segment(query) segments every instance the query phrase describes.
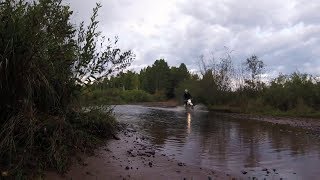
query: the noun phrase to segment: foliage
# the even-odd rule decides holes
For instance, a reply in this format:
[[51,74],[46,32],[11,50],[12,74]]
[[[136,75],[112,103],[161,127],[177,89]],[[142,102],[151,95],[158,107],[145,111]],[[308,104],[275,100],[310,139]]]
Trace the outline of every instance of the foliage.
[[125,102],[148,102],[153,100],[153,96],[148,93],[142,90],[129,90],[127,91],[123,91],[121,95],[120,96],[123,100]]
[[262,86],[263,88],[263,83],[259,80],[261,80],[261,74],[263,73],[265,66],[262,60],[258,60],[260,59],[255,55],[252,55],[252,56],[246,59],[245,63],[246,69],[249,73],[250,79],[246,79],[245,81],[249,88],[255,90],[261,90]]
[[320,104],[319,89],[319,83],[315,81],[315,80],[312,76],[296,72],[288,76],[280,75],[272,81],[270,87],[266,89],[265,98],[266,103],[275,107],[283,111],[291,110],[296,108],[301,109],[302,107],[306,107],[303,109],[308,109],[308,107],[312,108],[316,110],[318,109]]
[[[106,89],[115,87],[126,91],[118,93],[121,98],[120,102],[127,102],[142,101],[131,97],[130,92],[126,93],[127,89],[139,89],[147,92],[153,94],[152,100],[158,101],[168,98],[175,98],[182,103],[184,89],[189,89],[195,103],[202,103],[211,107],[216,110],[232,111],[250,113],[262,113],[282,114],[286,113],[304,116],[315,113],[320,108],[320,80],[313,76],[296,72],[290,75],[284,75],[280,74],[277,78],[273,79],[269,83],[261,79],[262,73],[264,73],[265,65],[263,61],[257,56],[253,55],[245,60],[242,64],[244,67],[239,66],[235,68],[232,61],[231,51],[227,50],[217,62],[213,55],[209,57],[201,56],[199,60],[199,64],[200,74],[190,74],[184,63],[177,67],[169,67],[165,60],[156,60],[153,65],[142,69],[139,73],[129,72],[119,74],[119,76],[106,79],[96,86],[109,91]],[[97,95],[98,100],[102,96],[107,97],[109,95]],[[130,98],[123,98],[126,96],[130,96]],[[241,72],[237,75],[236,71]],[[139,78],[139,82],[135,79]]]
[[[190,78],[190,74],[185,64],[181,63],[179,67],[169,67],[167,63],[164,59],[159,59],[161,60],[156,60],[152,66],[149,66],[141,70],[139,74],[131,71],[123,72],[120,73],[116,76],[111,76],[110,78],[106,78],[94,84],[92,89],[96,89],[98,88],[102,91],[111,92],[112,90],[117,91],[121,89],[125,91],[129,91],[128,95],[133,92],[140,92],[140,93],[144,91],[149,94],[154,95],[151,99],[160,101],[169,98],[174,98],[176,94],[175,93],[176,88],[178,87],[180,83]],[[127,98],[122,98],[123,102],[128,102]],[[147,100],[145,101],[150,101],[149,98],[141,98]],[[133,90],[142,90],[140,91],[131,91]],[[97,94],[101,92],[97,92],[93,94]],[[136,98],[133,98],[139,101],[141,101]],[[120,94],[125,94],[126,92]],[[129,102],[133,102],[131,100]]]
[[84,112],[75,105],[81,88],[87,88],[94,80],[98,80],[105,76],[116,72],[128,66],[134,57],[131,51],[122,52],[116,45],[117,39],[113,43],[109,38],[106,44],[101,40],[97,27],[98,22],[96,20],[99,4],[94,8],[90,23],[86,28],[82,22],[78,31],[70,21],[71,9],[59,0],[42,0],[31,2],[22,0],[18,1],[6,0],[0,3],[0,100],[0,155],[1,169],[6,169],[12,174],[18,175],[29,168],[42,170],[49,167],[54,168],[61,172],[65,170],[73,152],[80,150],[84,151],[97,144],[98,140],[111,133],[114,122],[111,112],[102,112],[95,110]]
[[155,100],[156,100],[157,96],[153,95],[150,94],[142,90],[135,90],[137,89],[131,90],[125,90],[114,88],[109,88],[105,89],[98,89],[90,90],[89,92],[82,96],[81,101],[81,102],[84,106],[95,105],[111,105],[128,103],[141,102],[149,102]]

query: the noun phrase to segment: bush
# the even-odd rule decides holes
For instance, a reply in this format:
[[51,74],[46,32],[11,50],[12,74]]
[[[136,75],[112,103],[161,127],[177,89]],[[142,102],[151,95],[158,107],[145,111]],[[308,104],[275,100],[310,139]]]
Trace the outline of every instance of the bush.
[[[21,176],[30,175],[30,173],[41,173],[43,169],[53,168],[60,172],[64,172],[70,163],[74,153],[81,151],[86,153],[90,152],[107,137],[113,133],[116,122],[110,111],[103,112],[97,109],[93,109],[86,112],[69,111],[65,116],[54,116],[46,114],[38,114],[34,112],[30,117],[27,117],[23,114],[19,114],[8,119],[2,126],[0,134],[1,135],[0,148],[0,162],[2,170],[7,170],[10,175]],[[36,169],[40,172],[35,172]]]
[[[76,103],[83,87],[89,87],[93,81],[124,68],[129,65],[132,60],[132,51],[123,52],[108,40],[107,45],[103,44],[99,48],[100,40],[100,34],[97,30],[97,23],[96,19],[99,5],[94,9],[90,24],[86,28],[82,22],[77,30],[70,21],[71,9],[59,0],[42,0],[29,2],[22,0],[17,1],[5,0],[0,2],[0,100],[0,169],[8,170],[10,174],[20,175],[30,168],[41,171],[47,168],[54,168],[60,172],[65,170],[72,155],[79,150],[86,151],[98,143],[98,141],[111,133],[114,122],[111,112],[105,113],[95,110],[84,112],[80,110]],[[96,100],[100,101],[97,95]]]
[[81,101],[84,106],[97,105],[120,104],[126,102],[121,98],[122,90],[118,89],[96,89],[91,91],[90,91],[81,97]]
[[153,100],[153,96],[148,93],[142,90],[125,90],[127,91],[122,91],[121,95],[121,99],[125,102],[149,102]]

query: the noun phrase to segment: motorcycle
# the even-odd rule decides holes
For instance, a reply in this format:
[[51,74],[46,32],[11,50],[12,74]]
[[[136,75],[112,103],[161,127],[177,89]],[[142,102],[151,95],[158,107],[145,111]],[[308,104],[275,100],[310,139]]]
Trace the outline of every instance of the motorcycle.
[[185,108],[187,110],[189,110],[194,108],[194,104],[193,104],[191,99],[189,99],[186,101]]

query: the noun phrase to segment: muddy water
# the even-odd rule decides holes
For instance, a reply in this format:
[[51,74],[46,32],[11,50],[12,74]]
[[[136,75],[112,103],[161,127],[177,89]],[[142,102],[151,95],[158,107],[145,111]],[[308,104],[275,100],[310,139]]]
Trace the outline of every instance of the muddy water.
[[174,108],[157,108],[129,105],[115,107],[115,112],[121,122],[125,122],[131,125],[150,139],[151,143],[155,145],[158,149],[175,159],[188,164],[218,170],[228,173],[237,174],[242,177],[256,177],[260,179],[277,179],[281,178],[288,179],[320,179],[320,139],[312,135],[301,129],[264,122],[242,119],[233,119],[205,111],[198,108],[188,114],[182,107]]

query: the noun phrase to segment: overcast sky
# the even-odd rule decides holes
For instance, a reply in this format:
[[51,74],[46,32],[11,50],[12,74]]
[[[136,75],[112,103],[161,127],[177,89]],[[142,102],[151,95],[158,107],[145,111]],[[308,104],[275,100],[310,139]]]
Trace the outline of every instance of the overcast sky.
[[[265,62],[269,75],[276,75],[281,72],[288,73],[296,70],[309,73],[320,74],[320,0],[202,0],[100,0],[102,7],[99,14],[100,30],[108,37],[119,36],[119,47],[126,49],[132,49],[136,55],[136,59],[131,68],[137,69],[153,63],[156,59],[163,58],[173,67],[183,62],[191,69],[196,69],[198,57],[202,54],[207,54],[213,52],[219,56],[226,46],[233,51],[232,56],[235,64],[244,61],[246,57],[255,54]],[[66,0],[74,11],[74,21],[80,22],[80,20],[88,21],[95,4],[95,0]]]

